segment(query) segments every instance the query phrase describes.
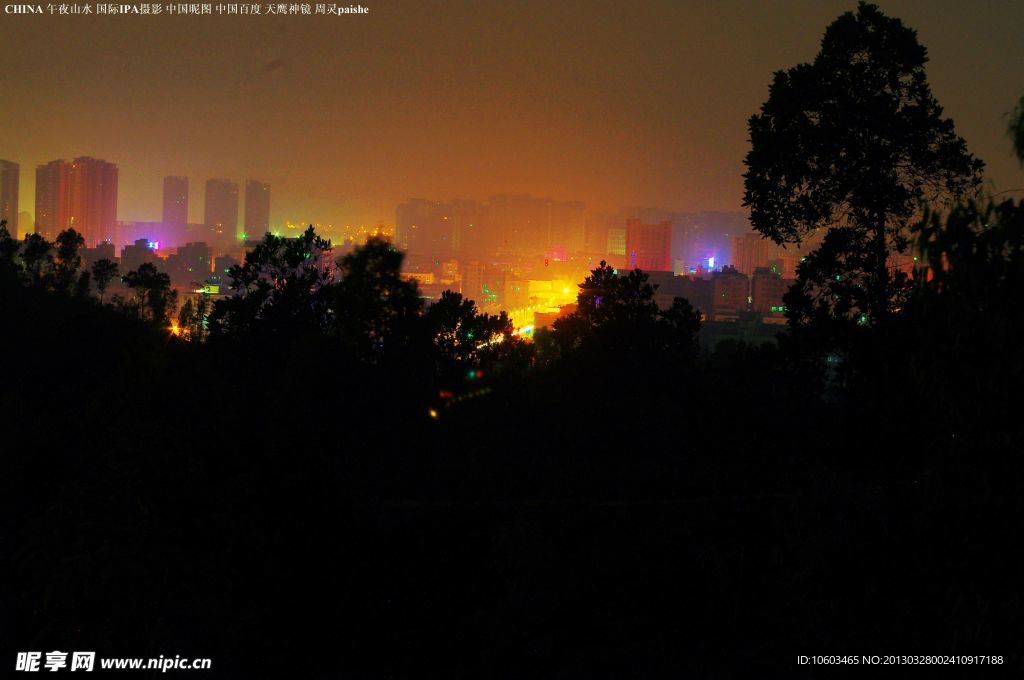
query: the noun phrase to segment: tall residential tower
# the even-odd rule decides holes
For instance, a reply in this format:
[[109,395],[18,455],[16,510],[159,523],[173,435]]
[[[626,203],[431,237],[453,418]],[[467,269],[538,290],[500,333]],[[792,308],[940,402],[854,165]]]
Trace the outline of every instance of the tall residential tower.
[[236,247],[238,241],[237,237],[239,200],[237,183],[227,179],[211,179],[206,181],[205,190],[205,199],[204,222],[209,234],[208,238],[199,240],[204,240],[215,250],[215,254],[221,254]]
[[162,220],[164,232],[177,244],[183,243],[188,221],[188,177],[169,176],[164,178],[163,185],[163,203]]
[[261,239],[270,229],[269,223],[270,215],[270,185],[256,180],[246,180],[245,190],[244,232],[249,239]]
[[35,208],[35,232],[52,241],[60,231],[68,228],[70,221],[70,202],[69,165],[66,160],[56,160],[36,167]]
[[70,195],[70,226],[84,236],[86,246],[91,247],[103,241],[114,239],[117,221],[118,166],[101,159],[86,157],[78,157],[70,163],[68,172]]
[[20,169],[18,164],[4,160],[0,160],[0,221],[7,220],[7,228],[12,237],[18,239],[18,228],[19,212],[18,208],[19,192],[19,177]]

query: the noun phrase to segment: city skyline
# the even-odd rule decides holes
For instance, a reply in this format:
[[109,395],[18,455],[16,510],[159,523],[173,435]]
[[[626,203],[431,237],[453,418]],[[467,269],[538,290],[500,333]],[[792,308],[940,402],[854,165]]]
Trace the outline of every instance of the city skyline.
[[[481,200],[465,199],[409,198],[396,205],[393,221],[381,221],[376,227],[341,225],[315,223],[319,231],[344,245],[371,233],[392,234],[403,251],[438,262],[452,257],[494,259],[510,254],[539,253],[556,260],[583,255],[613,260],[626,267],[628,221],[667,222],[669,242],[675,237],[674,249],[655,268],[666,271],[682,266],[712,269],[730,262],[729,238],[748,229],[743,212],[700,211],[688,214],[656,206],[623,206],[608,212],[593,211],[585,202],[530,195],[501,193]],[[36,166],[38,192],[33,201],[42,220],[26,226],[27,212],[22,211],[10,232],[23,238],[34,231],[52,240],[60,230],[83,224],[83,195],[104,193],[102,215],[101,226],[92,226],[83,236],[88,247],[107,240],[121,248],[142,239],[164,251],[192,242],[205,243],[218,252],[229,252],[264,233],[296,235],[310,223],[285,221],[277,224],[270,221],[270,184],[256,179],[246,179],[243,193],[240,182],[227,178],[207,178],[198,201],[189,200],[192,184],[187,176],[168,175],[163,178],[161,220],[107,219],[118,212],[120,167],[114,162],[81,156],[71,161],[59,159]],[[78,166],[103,168],[114,174],[105,191],[97,173],[92,173],[94,188],[82,190],[84,170],[72,171]],[[4,196],[18,193],[18,163],[4,162]],[[200,209],[203,217],[195,222],[187,217]]]
[[[727,1],[710,6],[662,2],[600,7],[585,3],[454,7],[449,3],[376,3],[369,14],[337,22],[282,17],[279,22],[244,21],[238,17],[162,17],[133,22],[130,35],[113,16],[55,22],[47,16],[5,16],[1,25],[9,50],[8,99],[22,104],[0,110],[0,129],[16,132],[0,140],[0,157],[30,168],[54,158],[92,155],[131,169],[122,182],[118,220],[159,221],[163,176],[259,178],[275,187],[270,221],[389,223],[395,205],[410,196],[481,198],[499,193],[570,197],[599,211],[629,204],[657,205],[680,211],[740,209],[747,120],[763,100],[775,70],[813,57],[822,33],[803,28],[823,25],[853,2],[793,2],[772,7]],[[994,192],[1018,188],[1018,168],[1005,145],[1005,121],[1024,61],[1014,28],[1024,17],[1019,3],[987,3],[982,6],[888,2],[882,8],[905,19],[929,49],[928,75],[936,93],[972,150],[985,161]],[[95,44],[117,44],[120,49],[83,61],[76,47],[84,34]],[[35,177],[22,171],[20,209],[31,210]],[[191,185],[189,222],[201,221],[200,184]],[[63,113],[68,100],[77,102],[73,114]],[[197,116],[211,100],[217,109]],[[132,106],[107,106],[112,101],[130,101]],[[133,54],[125,63],[114,55]]]

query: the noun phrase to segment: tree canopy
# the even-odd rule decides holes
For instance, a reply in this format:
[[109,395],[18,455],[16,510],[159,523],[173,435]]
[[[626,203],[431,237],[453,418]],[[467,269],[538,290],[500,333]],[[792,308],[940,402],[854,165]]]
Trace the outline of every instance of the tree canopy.
[[330,293],[334,278],[331,260],[331,242],[317,235],[311,225],[300,237],[293,239],[267,234],[245,257],[244,264],[233,266],[228,273],[233,296],[217,301],[210,318],[210,331],[214,336],[240,335],[246,333],[282,334],[325,329],[331,324],[332,317]]
[[[744,205],[750,208],[753,228],[779,244],[798,244],[819,229],[844,229],[848,232],[832,238],[830,247],[844,250],[849,274],[865,292],[849,310],[854,318],[864,314],[870,324],[887,315],[894,305],[887,260],[892,252],[904,253],[908,245],[906,227],[922,205],[947,205],[972,193],[979,186],[983,164],[971,155],[933,95],[926,76],[927,53],[914,31],[895,18],[886,17],[875,5],[860,2],[856,11],[845,13],[828,27],[815,60],[775,74],[768,99],[749,122],[751,148],[746,158]],[[803,287],[811,296],[834,301],[831,279],[820,278]],[[805,268],[801,278],[811,279],[816,272]]]
[[669,310],[661,311],[655,301],[656,285],[649,283],[649,276],[638,268],[622,274],[603,261],[579,284],[578,307],[576,312],[554,322],[554,339],[559,352],[565,356],[580,352],[587,355],[597,354],[607,357],[629,357],[646,362],[689,360],[696,352],[696,334],[700,327],[700,314],[683,298],[675,298]]

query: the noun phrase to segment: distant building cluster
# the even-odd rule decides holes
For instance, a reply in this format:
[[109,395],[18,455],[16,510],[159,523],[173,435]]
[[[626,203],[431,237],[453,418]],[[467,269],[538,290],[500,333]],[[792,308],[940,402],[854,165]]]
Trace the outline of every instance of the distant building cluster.
[[219,251],[239,250],[241,242],[248,236],[258,238],[270,230],[270,184],[249,179],[245,185],[244,219],[239,230],[239,190],[237,182],[227,179],[209,179],[205,186],[204,220],[199,223],[189,223],[189,181],[187,177],[169,176],[164,179],[162,222],[122,221],[118,219],[118,166],[106,160],[83,156],[72,160],[58,159],[36,166],[35,212],[34,221],[27,212],[19,211],[20,165],[0,159],[0,219],[6,220],[10,232],[21,237],[34,232],[52,241],[62,230],[74,229],[80,233],[89,247],[108,241],[118,247],[130,245],[143,238],[159,245],[159,251],[177,247],[190,242],[202,242]]
[[[614,213],[588,214],[585,203],[522,195],[497,195],[485,201],[410,199],[396,207],[395,240],[408,254],[405,277],[418,282],[423,297],[434,299],[447,289],[457,290],[487,312],[508,311],[517,325],[543,327],[573,308],[579,284],[602,260],[619,269],[643,269],[659,287],[657,298],[662,307],[670,306],[675,295],[688,298],[709,318],[735,319],[742,312],[767,309],[766,316],[782,319],[781,292],[768,303],[751,306],[750,271],[735,278],[732,270],[720,271],[733,257],[733,240],[751,229],[744,213],[680,213],[656,208],[626,207]],[[758,281],[757,297],[760,303],[775,293]]]
[[149,261],[169,274],[176,286],[187,290],[196,285],[206,287],[212,276],[214,289],[221,287],[219,279],[231,265],[239,262],[244,253],[246,239],[259,238],[270,230],[270,184],[255,180],[246,181],[243,220],[239,225],[239,185],[231,179],[210,179],[205,184],[204,219],[197,223],[189,222],[189,178],[181,176],[164,177],[162,221],[123,221],[117,219],[118,183],[118,166],[106,160],[83,156],[71,160],[57,159],[36,167],[35,219],[19,208],[20,166],[16,163],[0,159],[0,219],[7,221],[9,232],[16,237],[36,233],[51,241],[62,231],[73,228],[82,235],[86,245],[83,257],[87,265],[104,258],[117,262],[122,273],[134,270]]
[[[771,324],[784,320],[783,296],[794,278],[802,251],[780,247],[751,231],[744,213],[684,213],[633,205],[612,213],[588,213],[585,203],[524,195],[495,195],[484,201],[411,199],[397,206],[394,226],[352,227],[319,229],[338,237],[333,258],[374,236],[392,240],[407,253],[403,277],[416,281],[422,297],[433,301],[445,290],[459,291],[488,313],[507,311],[519,327],[543,327],[573,309],[579,284],[602,260],[619,269],[643,269],[658,287],[656,299],[666,309],[675,297],[684,297],[702,311],[706,320],[729,322],[751,313]],[[83,157],[48,162],[36,168],[35,224],[18,205],[19,165],[0,160],[0,218],[7,220],[12,233],[38,233],[51,240],[63,229],[74,228],[86,238],[86,264],[105,258],[118,261],[123,273],[150,262],[169,274],[182,293],[226,294],[228,269],[242,260],[245,251],[270,231],[270,184],[250,178],[241,193],[237,181],[216,177],[205,181],[202,222],[189,222],[189,177],[164,177],[162,221],[154,222],[117,220],[118,166],[102,159]],[[301,228],[288,223],[288,232]]]

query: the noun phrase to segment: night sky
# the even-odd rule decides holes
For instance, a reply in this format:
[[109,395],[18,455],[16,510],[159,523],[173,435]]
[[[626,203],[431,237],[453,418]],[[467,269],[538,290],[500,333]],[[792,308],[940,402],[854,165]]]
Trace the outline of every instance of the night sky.
[[[370,1],[368,16],[1,16],[0,157],[22,164],[21,210],[33,211],[35,164],[89,154],[120,165],[119,218],[130,220],[160,220],[162,176],[189,175],[192,221],[202,220],[202,184],[208,177],[257,178],[272,184],[272,221],[394,222],[394,204],[411,196],[441,199],[523,193],[586,201],[592,210],[649,204],[679,210],[740,210],[747,119],[765,100],[773,71],[813,59],[826,26],[856,3],[815,0],[782,2],[487,2]],[[1024,92],[1024,3],[1015,0],[882,2],[881,9],[916,29],[931,58],[928,71],[934,92],[974,154],[986,161],[993,191],[1024,186],[1024,175],[1011,155],[1004,116]]]

